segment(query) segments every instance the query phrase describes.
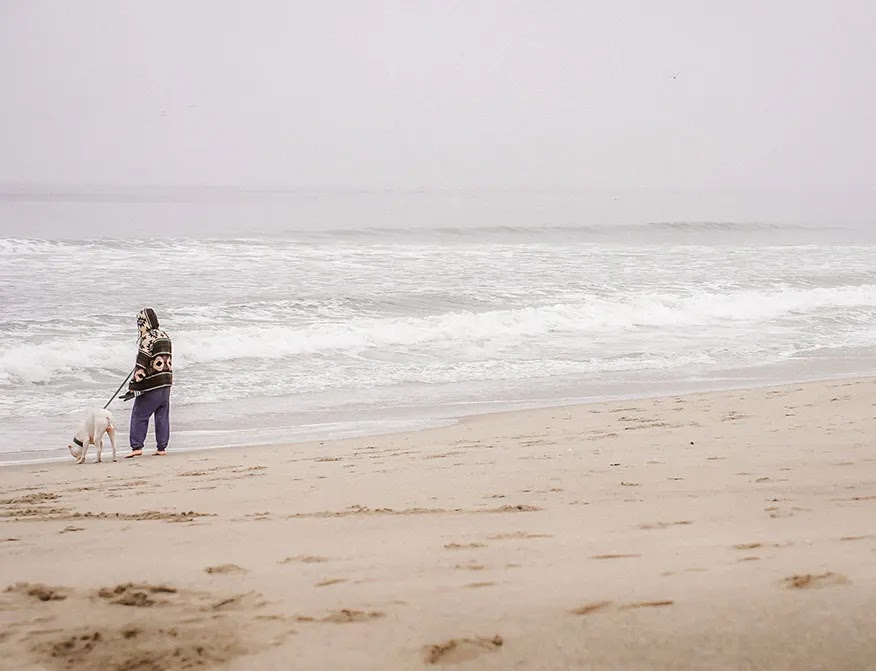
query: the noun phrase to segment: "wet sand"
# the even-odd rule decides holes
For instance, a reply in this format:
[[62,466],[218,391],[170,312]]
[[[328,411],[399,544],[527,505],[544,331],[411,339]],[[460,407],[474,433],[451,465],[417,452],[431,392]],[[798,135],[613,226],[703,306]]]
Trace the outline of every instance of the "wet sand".
[[0,468],[0,669],[416,669],[445,666],[462,669],[871,669],[876,648],[876,379],[862,379],[495,414],[428,431],[340,441],[213,451],[97,464],[61,463]]

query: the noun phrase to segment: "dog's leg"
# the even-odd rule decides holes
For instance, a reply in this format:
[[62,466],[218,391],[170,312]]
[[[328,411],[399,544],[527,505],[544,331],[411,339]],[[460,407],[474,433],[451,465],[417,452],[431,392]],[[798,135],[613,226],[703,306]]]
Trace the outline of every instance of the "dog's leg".
[[102,449],[103,435],[103,431],[98,431],[95,436],[95,447],[97,451],[97,456],[96,463],[100,463],[102,460]]
[[80,464],[84,464],[86,460],[86,455],[95,434],[95,420],[93,411],[90,411],[83,422],[83,436],[82,441],[83,445],[80,454],[78,462]]
[[113,462],[117,462],[116,451],[116,431],[115,427],[111,426],[107,428],[107,433],[109,436],[112,448]]

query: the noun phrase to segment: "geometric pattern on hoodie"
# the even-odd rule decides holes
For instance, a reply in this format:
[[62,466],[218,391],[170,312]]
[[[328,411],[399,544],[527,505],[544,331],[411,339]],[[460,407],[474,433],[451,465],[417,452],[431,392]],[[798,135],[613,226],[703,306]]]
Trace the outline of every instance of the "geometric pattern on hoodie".
[[159,328],[159,322],[155,311],[151,308],[145,308],[137,314],[137,322],[139,335],[138,344],[138,349],[133,377],[129,385],[129,390],[143,392],[173,385],[172,345],[171,340],[165,331]]

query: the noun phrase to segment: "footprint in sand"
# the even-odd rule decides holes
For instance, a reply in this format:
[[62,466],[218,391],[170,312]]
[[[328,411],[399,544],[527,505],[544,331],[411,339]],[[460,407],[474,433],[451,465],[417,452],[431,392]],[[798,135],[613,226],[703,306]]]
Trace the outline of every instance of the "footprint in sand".
[[215,601],[208,606],[203,610],[210,611],[236,611],[261,608],[268,603],[261,599],[257,593],[253,592],[248,592],[239,594],[226,598]]
[[[12,606],[24,622],[47,624],[45,628],[29,627],[10,636],[0,636],[9,653],[19,659],[29,658],[31,663],[19,664],[14,668],[110,669],[224,668],[232,659],[279,644],[289,635],[288,619],[282,616],[256,615],[254,605],[238,611],[225,613],[221,619],[204,616],[204,604],[215,596],[201,592],[190,592],[167,586],[129,583],[100,589],[96,592],[24,583],[7,590],[7,598],[18,599]],[[161,621],[156,624],[154,613],[131,608],[120,619],[118,606],[161,606]],[[39,602],[65,600],[64,606],[57,608]],[[90,626],[83,626],[82,613],[89,613]],[[167,599],[157,600],[155,595],[164,595]]]
[[485,566],[483,564],[471,563],[466,564],[457,564],[453,567],[456,569],[463,570],[468,570],[477,571],[484,570]]
[[424,660],[427,664],[438,665],[452,665],[470,661],[484,654],[495,652],[504,645],[504,639],[498,634],[492,637],[483,637],[454,639],[438,644],[427,645],[424,649]]
[[72,532],[82,531],[85,529],[81,527],[72,526],[68,526],[63,529],[59,531],[60,534]]
[[680,573],[701,572],[707,572],[709,569],[698,567],[692,567],[676,571],[665,571],[660,573],[660,576],[664,577],[676,575]]
[[177,594],[177,588],[161,585],[124,583],[112,588],[101,588],[97,593],[97,597],[108,600],[111,604],[140,608],[153,606],[167,603],[167,601],[155,596],[159,594]]
[[0,505],[5,506],[12,505],[33,504],[46,502],[56,500],[61,497],[59,495],[51,492],[38,492],[20,497],[0,500]]
[[326,579],[322,581],[315,584],[315,587],[324,587],[342,583],[347,582],[347,579],[339,578],[329,578],[331,579]]
[[505,505],[492,509],[483,510],[483,512],[504,513],[531,512],[541,511],[543,509],[535,505],[522,504],[518,504],[516,505]]
[[572,610],[571,613],[577,615],[588,615],[599,611],[604,610],[612,605],[612,601],[598,601],[581,606]]
[[36,658],[43,658],[50,663],[56,664],[60,661],[65,669],[79,668],[98,669],[109,668],[124,669],[194,668],[206,665],[221,664],[242,654],[244,649],[238,644],[230,642],[227,632],[218,633],[207,629],[181,634],[160,628],[145,626],[141,627],[127,627],[101,632],[86,628],[69,632],[53,640],[41,641],[31,646]]
[[657,601],[649,601],[627,604],[619,606],[619,608],[624,610],[644,608],[661,607],[670,606],[674,604],[674,600],[659,600]]
[[490,540],[501,540],[524,539],[547,538],[553,537],[551,534],[544,534],[532,533],[521,531],[516,531],[514,532],[502,533],[486,537]]
[[249,513],[244,516],[245,518],[257,521],[261,521],[270,520],[271,516],[271,511],[263,511],[261,512]]
[[313,555],[296,555],[298,556],[288,557],[278,562],[281,565],[295,562],[306,563],[319,563],[329,561],[329,559],[325,557]]
[[300,616],[294,619],[300,622],[322,622],[342,624],[348,623],[363,622],[384,617],[385,614],[379,611],[365,611],[353,609],[342,609],[333,612],[320,619],[307,616]]
[[225,574],[246,573],[247,570],[235,564],[228,563],[216,566],[212,566],[204,568],[204,572],[210,574]]
[[600,560],[605,559],[609,559],[632,558],[641,557],[641,554],[627,553],[617,553],[615,554],[604,554],[591,556],[590,558]]
[[826,572],[822,574],[802,574],[790,576],[782,581],[785,587],[789,589],[814,589],[836,586],[849,583],[848,578],[842,575],[831,572]]
[[40,583],[31,583],[21,582],[7,588],[5,592],[11,594],[16,594],[25,595],[44,602],[49,601],[58,601],[66,599],[71,591],[67,588],[50,586]]
[[[615,607],[613,602],[609,601],[598,601],[573,609],[571,613],[577,615],[586,615],[607,610]],[[629,610],[645,608],[654,608],[670,606],[674,604],[674,600],[656,600],[654,601],[647,601],[624,604],[616,606],[616,610]]]
[[666,527],[681,525],[690,525],[694,523],[689,520],[680,520],[682,521],[666,522],[658,522],[647,524],[643,524],[639,525],[639,528],[645,530],[650,530],[668,528]]
[[472,549],[483,548],[487,546],[484,543],[474,542],[473,543],[463,544],[453,543],[445,544],[443,548],[450,550]]
[[750,543],[737,544],[732,547],[738,550],[745,550],[754,549],[758,548],[763,547],[763,544],[759,542],[754,542]]
[[793,544],[786,542],[787,543],[765,542],[752,542],[750,543],[743,543],[732,545],[733,549],[740,550],[748,550],[760,548],[781,548],[788,547]]
[[795,516],[800,512],[807,512],[812,509],[809,509],[797,506],[793,506],[784,509],[778,506],[772,506],[764,508],[764,510],[769,513],[769,517],[774,519],[781,518],[787,518]]

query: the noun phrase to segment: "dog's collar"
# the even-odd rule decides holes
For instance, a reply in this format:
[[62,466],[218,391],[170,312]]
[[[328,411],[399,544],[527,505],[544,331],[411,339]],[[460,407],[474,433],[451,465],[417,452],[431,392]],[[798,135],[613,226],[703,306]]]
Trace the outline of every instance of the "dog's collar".
[[80,439],[74,437],[73,441],[74,443],[75,444],[81,448],[84,447],[83,442],[79,440]]

